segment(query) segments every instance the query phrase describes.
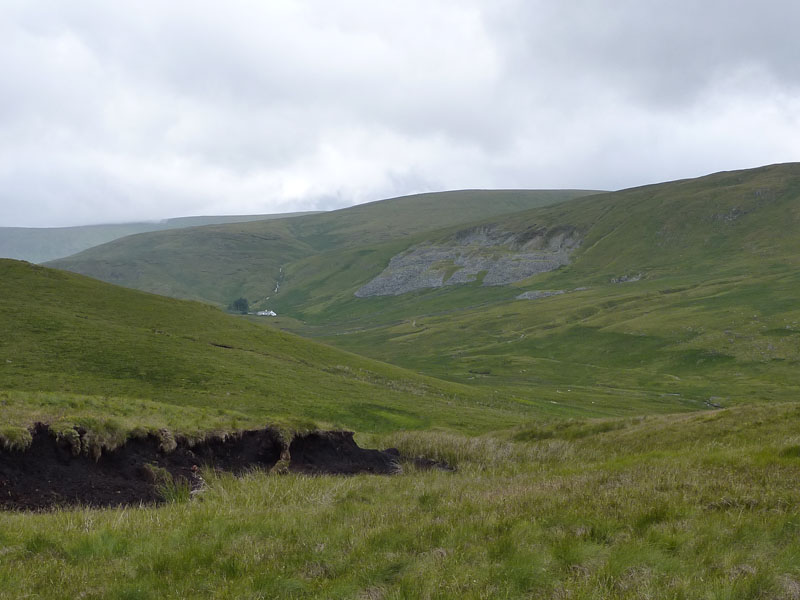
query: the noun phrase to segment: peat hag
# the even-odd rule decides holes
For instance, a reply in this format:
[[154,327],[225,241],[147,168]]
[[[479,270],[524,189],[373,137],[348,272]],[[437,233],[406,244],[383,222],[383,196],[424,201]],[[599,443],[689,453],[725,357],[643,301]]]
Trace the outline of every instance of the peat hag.
[[130,438],[119,448],[94,453],[88,448],[86,431],[69,430],[77,435],[58,435],[43,424],[37,424],[32,431],[32,443],[24,450],[0,449],[0,509],[35,510],[59,506],[82,505],[101,507],[157,502],[163,499],[161,491],[165,483],[178,483],[196,489],[203,485],[198,468],[206,467],[239,474],[252,469],[270,470],[283,459],[288,459],[288,469],[295,472],[319,474],[352,474],[361,473],[390,474],[399,472],[399,452],[361,449],[354,441],[352,432],[333,431],[298,434],[287,444],[275,429],[244,431],[221,438],[217,436],[191,445],[186,439],[150,434],[146,437]]
[[341,431],[318,431],[295,437],[289,445],[289,470],[298,472],[326,474],[355,474],[364,472],[386,474],[399,472],[399,452],[393,449],[382,451],[371,449],[363,449],[358,446],[353,438],[353,432]]

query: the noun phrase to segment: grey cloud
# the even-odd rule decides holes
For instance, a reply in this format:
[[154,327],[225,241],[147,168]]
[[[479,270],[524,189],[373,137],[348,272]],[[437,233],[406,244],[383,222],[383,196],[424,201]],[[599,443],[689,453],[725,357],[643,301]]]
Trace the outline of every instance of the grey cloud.
[[204,213],[249,213],[339,206],[425,190],[476,187],[572,187],[613,188],[797,158],[800,153],[800,70],[794,66],[799,44],[792,29],[800,17],[800,6],[787,2],[621,0],[617,2],[521,0],[376,3],[365,0],[265,3],[240,0],[224,5],[208,1],[160,3],[152,0],[121,8],[98,0],[76,3],[42,0],[6,3],[0,11],[0,225],[55,225]]
[[796,66],[795,24],[800,20],[800,5],[789,1],[750,2],[745,0],[712,0],[701,2],[690,0],[621,0],[611,3],[598,0],[584,0],[576,2],[539,1],[502,3],[491,13],[489,21],[494,24],[498,39],[505,38],[521,68],[525,64],[549,79],[589,81],[612,86],[641,100],[660,105],[689,103],[720,79],[744,69],[761,69],[786,85],[796,86],[800,81],[800,71]]

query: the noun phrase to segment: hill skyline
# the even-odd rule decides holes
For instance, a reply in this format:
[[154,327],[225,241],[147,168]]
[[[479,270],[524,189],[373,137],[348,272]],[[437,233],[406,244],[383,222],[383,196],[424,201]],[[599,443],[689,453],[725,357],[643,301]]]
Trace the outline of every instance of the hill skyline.
[[149,233],[123,238],[47,264],[82,273],[109,282],[171,296],[209,301],[223,307],[240,296],[247,297],[255,307],[262,308],[283,281],[283,270],[290,262],[352,248],[367,243],[380,244],[403,240],[453,223],[466,222],[486,216],[510,213],[534,206],[541,206],[584,195],[594,195],[597,191],[565,190],[507,190],[495,191],[465,190],[393,198],[339,210],[296,218]]
[[65,257],[95,246],[126,236],[140,233],[214,224],[243,222],[281,218],[287,218],[307,213],[285,213],[270,215],[238,215],[192,216],[140,222],[93,224],[66,227],[36,228],[14,227],[0,227],[0,258],[23,260],[34,263],[40,263]]

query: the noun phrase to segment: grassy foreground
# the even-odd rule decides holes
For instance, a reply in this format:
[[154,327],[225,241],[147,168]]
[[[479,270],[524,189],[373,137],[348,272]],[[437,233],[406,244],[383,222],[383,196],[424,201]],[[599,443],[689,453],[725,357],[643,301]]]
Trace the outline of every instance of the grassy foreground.
[[336,478],[254,473],[240,480],[208,474],[209,489],[194,500],[151,508],[64,511],[47,514],[0,514],[0,597],[5,598],[482,598],[800,598],[800,488],[799,405],[773,404],[701,413],[538,425],[476,438],[432,432],[373,434],[361,443],[389,445],[457,462],[458,473],[421,472],[408,468],[401,476]]

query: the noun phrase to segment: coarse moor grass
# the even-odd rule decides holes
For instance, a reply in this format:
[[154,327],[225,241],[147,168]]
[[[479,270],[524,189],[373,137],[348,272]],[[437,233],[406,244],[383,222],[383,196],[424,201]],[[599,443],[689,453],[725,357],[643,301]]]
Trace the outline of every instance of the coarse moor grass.
[[[23,450],[32,442],[31,427],[37,423],[47,424],[52,432],[59,432],[78,428],[89,432],[92,442],[101,452],[122,446],[129,438],[140,437],[165,431],[177,433],[190,441],[197,441],[210,437],[218,437],[246,429],[262,428],[268,424],[257,416],[233,410],[220,406],[216,408],[184,406],[128,397],[95,396],[60,392],[33,392],[0,390],[0,447]],[[309,419],[305,424],[298,418],[284,420],[272,418],[268,425],[290,432],[316,428],[316,423]]]
[[240,479],[207,473],[208,490],[192,500],[145,508],[58,511],[45,514],[0,514],[0,598],[490,598],[782,598],[800,597],[800,489],[796,486],[800,472],[800,405],[774,404],[691,414],[537,424],[477,437],[431,432],[376,434],[362,438],[362,444],[395,445],[405,451],[448,459],[459,467],[456,473],[418,471],[409,466],[399,477],[316,477],[255,473]]

